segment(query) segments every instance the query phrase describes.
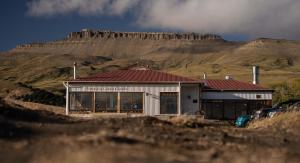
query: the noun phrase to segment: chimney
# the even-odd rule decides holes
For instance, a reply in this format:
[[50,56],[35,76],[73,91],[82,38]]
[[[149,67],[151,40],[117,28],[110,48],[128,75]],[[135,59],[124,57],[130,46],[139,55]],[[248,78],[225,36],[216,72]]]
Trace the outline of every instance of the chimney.
[[258,85],[259,83],[259,66],[253,66],[253,83],[254,85]]
[[207,77],[206,73],[203,73],[203,79],[206,80],[207,78]]
[[234,78],[230,75],[226,75],[225,78],[225,80],[232,80]]
[[77,64],[78,63],[74,62],[73,73],[74,73],[73,76],[74,81],[76,78],[76,68]]

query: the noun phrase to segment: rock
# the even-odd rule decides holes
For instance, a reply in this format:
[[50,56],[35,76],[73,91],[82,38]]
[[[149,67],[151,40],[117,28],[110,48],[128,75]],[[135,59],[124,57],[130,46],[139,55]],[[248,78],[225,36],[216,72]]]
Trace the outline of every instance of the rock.
[[89,30],[85,29],[80,32],[73,32],[68,35],[66,39],[68,40],[85,39],[87,38],[104,39],[110,38],[115,39],[131,39],[150,40],[222,40],[222,38],[221,37],[217,35],[209,34],[202,35],[194,33],[176,33],[156,32],[115,32],[103,30]]

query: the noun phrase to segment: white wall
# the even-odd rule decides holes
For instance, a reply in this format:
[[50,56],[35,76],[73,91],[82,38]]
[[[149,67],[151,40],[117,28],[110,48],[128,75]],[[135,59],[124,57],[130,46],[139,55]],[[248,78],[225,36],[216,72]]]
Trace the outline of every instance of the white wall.
[[179,84],[74,84],[70,84],[70,89],[69,87],[70,92],[144,92],[144,100],[145,98],[144,105],[144,114],[147,115],[152,116],[161,114],[160,113],[160,92],[179,92]]
[[[225,99],[223,100],[232,99],[239,99],[256,100],[272,100],[272,92],[203,92],[203,94],[202,98],[205,99]],[[261,97],[262,98],[257,98],[257,95],[260,95]]]
[[[199,111],[199,96],[200,90],[199,85],[181,85],[181,104],[182,114],[194,114]],[[193,103],[193,100],[197,100],[197,103]]]

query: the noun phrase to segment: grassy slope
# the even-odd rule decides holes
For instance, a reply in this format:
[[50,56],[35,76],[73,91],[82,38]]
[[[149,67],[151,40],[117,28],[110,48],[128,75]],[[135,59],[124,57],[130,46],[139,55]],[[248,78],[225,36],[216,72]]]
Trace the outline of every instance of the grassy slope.
[[[181,41],[125,40],[106,40],[102,41],[88,40],[80,44],[72,44],[68,43],[55,47],[34,48],[23,50],[14,50],[9,53],[0,55],[0,91],[3,95],[6,89],[11,89],[15,87],[14,83],[21,82],[26,83],[35,87],[42,88],[53,91],[63,90],[62,81],[72,77],[72,65],[75,60],[79,63],[79,76],[85,76],[92,73],[104,71],[108,71],[133,64],[137,61],[142,61],[162,70],[185,76],[201,79],[203,72],[207,73],[209,78],[224,78],[225,75],[230,74],[236,79],[247,81],[251,81],[251,65],[261,65],[261,80],[263,85],[268,86],[288,80],[300,79],[300,42],[294,41],[276,40],[260,39],[255,41],[245,43],[239,42],[205,41]],[[88,64],[82,65],[82,63],[88,60]]]
[[261,83],[266,86],[273,84],[279,83],[286,80],[292,80],[300,77],[300,43],[291,41],[285,41],[278,43],[273,40],[265,40],[261,42],[259,40],[244,44],[233,49],[228,50],[210,54],[210,53],[202,55],[197,56],[190,60],[194,62],[189,65],[187,69],[184,67],[177,69],[171,69],[172,72],[197,77],[195,78],[202,76],[202,72],[206,72],[209,78],[223,78],[227,74],[233,75],[235,79],[246,81],[251,81],[252,65],[257,65],[261,66]]

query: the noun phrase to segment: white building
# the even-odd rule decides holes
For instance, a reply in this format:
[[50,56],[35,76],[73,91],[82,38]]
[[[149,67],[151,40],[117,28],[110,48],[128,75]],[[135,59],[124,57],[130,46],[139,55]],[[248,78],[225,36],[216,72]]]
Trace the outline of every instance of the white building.
[[76,79],[72,81],[65,82],[67,93],[66,114],[80,112],[84,112],[99,113],[103,112],[116,113],[138,113],[149,116],[162,115],[168,115],[195,114],[199,112],[200,102],[200,95],[202,84],[200,81],[174,75],[162,72],[150,70],[120,70],[116,71],[103,73],[94,76]]
[[[75,113],[134,113],[147,116],[166,115],[177,115],[190,114],[188,115],[203,114],[206,118],[213,119],[234,119],[240,115],[253,113],[255,110],[272,106],[272,96],[273,90],[267,89],[252,83],[245,83],[228,78],[225,80],[204,80],[200,81],[153,70],[142,69],[140,70],[123,70],[101,73],[93,76],[75,79],[71,81],[64,82],[66,89],[66,114]],[[74,79],[76,74],[74,72]]]

